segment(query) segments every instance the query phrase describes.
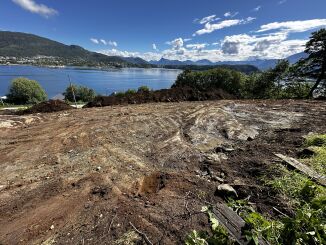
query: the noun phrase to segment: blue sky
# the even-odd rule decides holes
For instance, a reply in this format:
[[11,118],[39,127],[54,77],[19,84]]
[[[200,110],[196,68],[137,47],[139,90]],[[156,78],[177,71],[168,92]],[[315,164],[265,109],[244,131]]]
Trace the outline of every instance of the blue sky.
[[208,59],[215,61],[226,60],[245,60],[259,58],[282,58],[304,50],[304,44],[312,31],[326,26],[326,0],[203,0],[197,1],[191,0],[83,0],[1,0],[0,7],[0,29],[4,30],[25,32],[35,34],[68,44],[76,44],[90,50],[104,53],[110,55],[139,56],[148,60],[164,57],[170,59],[191,60]]

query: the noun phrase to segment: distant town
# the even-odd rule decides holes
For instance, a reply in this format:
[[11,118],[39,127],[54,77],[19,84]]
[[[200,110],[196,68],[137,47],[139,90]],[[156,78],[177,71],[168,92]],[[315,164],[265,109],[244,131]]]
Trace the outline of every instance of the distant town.
[[4,56],[0,56],[0,64],[3,65],[23,65],[46,66],[51,67],[62,68],[68,66],[83,66],[101,68],[121,68],[126,67],[125,63],[111,62],[113,63],[93,62],[85,59],[79,58],[68,58],[70,59],[60,57],[48,56],[44,56],[38,55],[40,56],[28,57],[24,57]]

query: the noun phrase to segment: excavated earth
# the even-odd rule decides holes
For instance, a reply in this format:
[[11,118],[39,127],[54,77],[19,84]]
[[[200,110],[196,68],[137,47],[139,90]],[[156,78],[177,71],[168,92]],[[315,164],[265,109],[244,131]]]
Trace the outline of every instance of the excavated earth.
[[321,101],[223,101],[162,103],[94,108],[20,116],[0,113],[0,244],[144,244],[149,241],[154,244],[182,244],[186,236],[193,230],[207,230],[209,226],[206,215],[200,212],[202,206],[224,201],[216,192],[218,184],[227,183],[234,187],[240,198],[249,198],[259,212],[272,217],[278,216],[273,207],[291,216],[291,209],[284,198],[262,184],[262,178],[274,177],[271,167],[277,162],[273,152],[295,157],[302,146],[304,136],[311,132],[326,133],[326,103]]

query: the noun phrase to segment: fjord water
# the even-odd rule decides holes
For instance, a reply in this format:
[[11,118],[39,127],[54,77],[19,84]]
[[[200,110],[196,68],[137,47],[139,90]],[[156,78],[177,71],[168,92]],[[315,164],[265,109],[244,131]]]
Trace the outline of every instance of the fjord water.
[[52,68],[28,66],[0,66],[0,96],[7,94],[11,80],[18,77],[26,77],[30,79],[37,80],[46,91],[49,98],[62,93],[69,84],[68,74],[69,75],[72,83],[89,87],[93,89],[98,93],[104,95],[119,91],[125,91],[128,89],[136,89],[141,86],[145,85],[152,89],[158,90],[156,89],[170,88],[173,83],[175,82],[176,78],[181,71],[179,70],[157,69],[151,69],[129,68],[104,70],[84,69],[70,67],[66,68]]

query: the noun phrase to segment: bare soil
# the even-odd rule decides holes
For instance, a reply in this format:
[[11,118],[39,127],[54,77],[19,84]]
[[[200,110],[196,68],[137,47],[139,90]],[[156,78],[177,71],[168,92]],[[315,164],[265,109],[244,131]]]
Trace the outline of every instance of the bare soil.
[[163,103],[93,108],[43,114],[18,116],[0,114],[0,244],[146,244],[143,238],[136,232],[132,225],[145,234],[153,244],[182,244],[189,231],[208,229],[207,217],[199,212],[202,206],[224,201],[216,191],[218,184],[227,183],[233,186],[241,198],[249,197],[259,212],[275,217],[273,206],[290,216],[292,211],[285,200],[263,184],[263,177],[277,175],[270,168],[277,160],[272,153],[279,153],[294,157],[302,150],[303,136],[311,132],[326,133],[326,103],[321,101],[224,101],[200,102]]
[[129,93],[119,95],[103,96],[99,96],[95,98],[92,102],[88,103],[85,107],[89,108],[94,107],[100,107],[118,105],[125,104],[138,104],[158,102],[172,102],[195,101],[220,100],[223,99],[235,99],[236,97],[226,92],[221,89],[213,89],[201,91],[190,87],[176,87],[174,88],[157,90],[153,91],[147,91],[128,94]]
[[28,109],[21,111],[17,114],[27,114],[44,113],[57,112],[61,111],[70,110],[74,108],[65,102],[60,100],[49,100],[35,105]]

